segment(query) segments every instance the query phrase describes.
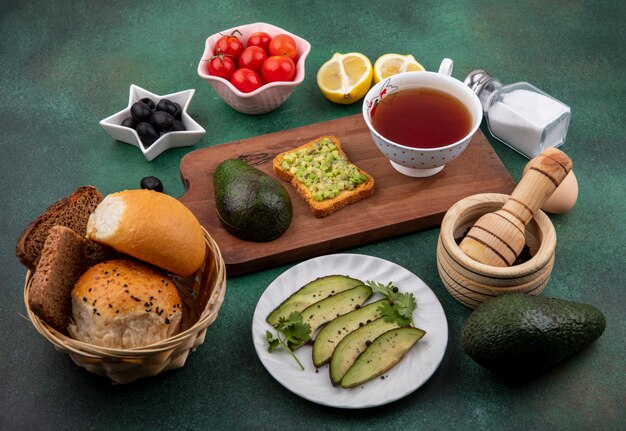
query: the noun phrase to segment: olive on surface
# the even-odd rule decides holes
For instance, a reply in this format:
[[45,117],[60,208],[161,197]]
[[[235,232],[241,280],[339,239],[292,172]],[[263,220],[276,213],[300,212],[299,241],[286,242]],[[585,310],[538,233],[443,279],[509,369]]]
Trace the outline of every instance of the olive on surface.
[[140,182],[140,186],[142,189],[153,190],[159,192],[163,192],[164,188],[162,182],[156,177],[152,176],[149,176],[142,178]]

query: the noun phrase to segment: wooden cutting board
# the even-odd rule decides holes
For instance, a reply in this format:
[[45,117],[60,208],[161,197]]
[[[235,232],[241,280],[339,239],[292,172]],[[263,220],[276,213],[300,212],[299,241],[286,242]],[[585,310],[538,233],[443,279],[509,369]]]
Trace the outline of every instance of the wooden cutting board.
[[[429,178],[413,178],[402,175],[391,167],[389,160],[376,148],[361,114],[197,150],[186,155],[181,162],[181,175],[187,191],[180,200],[193,212],[217,243],[224,257],[228,275],[238,275],[369,243],[439,225],[446,211],[459,200],[473,194],[491,192],[511,194],[515,183],[480,130],[476,133],[467,149],[439,173]],[[271,242],[257,243],[240,240],[227,232],[221,225],[215,210],[213,183],[213,174],[223,159],[238,158],[275,177],[272,171],[272,160],[277,154],[306,143],[327,133],[337,136],[350,160],[375,178],[375,195],[349,206],[325,218],[314,218],[308,206],[289,183],[283,182],[293,201],[293,221],[283,236]]]

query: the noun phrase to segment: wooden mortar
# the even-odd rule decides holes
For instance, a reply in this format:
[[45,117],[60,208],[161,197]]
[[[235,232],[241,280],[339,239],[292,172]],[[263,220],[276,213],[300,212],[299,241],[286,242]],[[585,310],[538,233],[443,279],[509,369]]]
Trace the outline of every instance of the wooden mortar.
[[445,288],[457,300],[467,306],[473,308],[488,300],[506,293],[522,293],[537,295],[544,289],[550,277],[554,263],[556,242],[555,229],[548,216],[540,209],[526,226],[525,233],[525,240],[532,256],[528,261],[508,267],[499,267],[483,264],[467,256],[459,247],[458,243],[479,218],[485,214],[500,209],[510,196],[505,194],[490,193],[470,196],[459,201],[448,210],[443,219],[437,246],[437,263],[438,271]]
[[487,265],[499,267],[507,267],[512,265],[522,250],[525,243],[525,228],[528,223],[565,178],[572,168],[572,162],[566,154],[555,148],[549,148],[530,161],[528,171],[522,178],[510,197],[499,210],[486,214],[479,218],[462,241],[459,247],[468,256],[476,261]]

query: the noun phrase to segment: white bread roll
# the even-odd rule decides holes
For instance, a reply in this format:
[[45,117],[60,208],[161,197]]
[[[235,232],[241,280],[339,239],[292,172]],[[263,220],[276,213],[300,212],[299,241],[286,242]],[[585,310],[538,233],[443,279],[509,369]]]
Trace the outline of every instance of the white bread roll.
[[68,331],[73,338],[87,343],[105,347],[124,349],[140,347],[158,342],[177,334],[180,330],[182,318],[182,301],[174,283],[154,267],[135,260],[110,260],[91,267],[80,277],[71,293],[73,322],[68,326]]
[[176,199],[168,195],[154,191],[143,190],[128,190],[108,195],[96,208],[89,218],[86,233],[88,238],[109,246],[120,252],[157,266],[180,276],[189,276],[199,269],[205,259],[206,247],[204,236],[200,223],[190,210]]

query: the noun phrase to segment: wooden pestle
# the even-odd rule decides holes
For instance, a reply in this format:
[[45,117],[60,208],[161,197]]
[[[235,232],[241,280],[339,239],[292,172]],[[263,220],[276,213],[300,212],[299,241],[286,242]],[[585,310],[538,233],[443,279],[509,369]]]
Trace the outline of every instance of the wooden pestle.
[[524,247],[525,241],[525,227],[533,217],[535,213],[546,201],[568,174],[572,167],[572,162],[566,154],[555,148],[548,148],[529,162],[529,168],[509,198],[500,210],[481,216],[470,230],[460,244],[461,250],[468,256],[481,263],[493,266],[504,267],[511,266]]

